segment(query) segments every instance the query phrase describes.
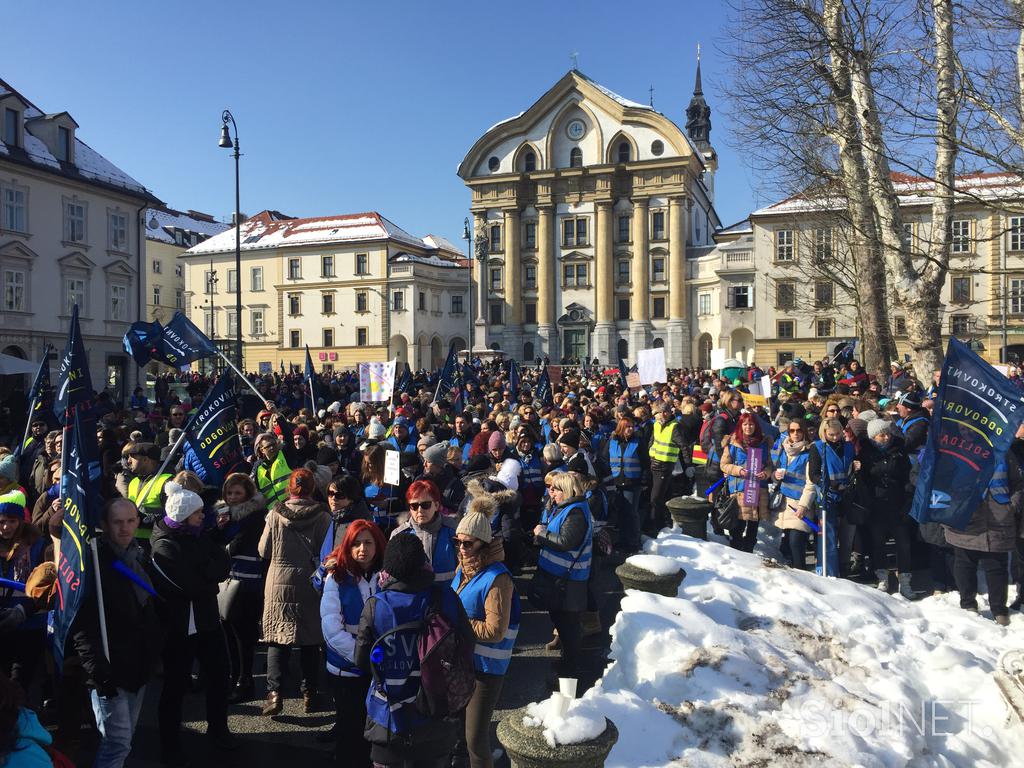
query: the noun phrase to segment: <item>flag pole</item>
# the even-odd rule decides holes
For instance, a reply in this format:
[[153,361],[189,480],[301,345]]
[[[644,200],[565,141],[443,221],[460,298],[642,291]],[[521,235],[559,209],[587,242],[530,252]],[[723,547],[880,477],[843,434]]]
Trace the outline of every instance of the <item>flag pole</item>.
[[261,393],[258,390],[236,366],[230,359],[221,352],[219,348],[215,348],[216,352],[224,361],[241,379],[252,391],[255,394],[260,398],[261,402],[266,402],[265,396]]
[[141,487],[138,499],[145,499],[151,487],[158,477],[163,473],[183,442],[189,430],[193,425],[198,415],[198,410],[190,419],[182,429],[181,434],[178,438],[157,470],[147,483]]
[[104,654],[109,663],[110,660],[109,641],[105,616],[104,597],[100,572],[98,550],[98,546],[94,530],[90,542],[90,547],[96,583],[98,615],[101,639]]

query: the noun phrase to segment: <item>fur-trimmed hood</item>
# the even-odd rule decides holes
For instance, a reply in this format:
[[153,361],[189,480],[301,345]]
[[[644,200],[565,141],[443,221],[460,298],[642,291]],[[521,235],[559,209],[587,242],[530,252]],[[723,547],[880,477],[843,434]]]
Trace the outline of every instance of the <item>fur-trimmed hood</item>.
[[323,504],[312,499],[293,497],[277,504],[274,509],[286,522],[285,524],[303,521],[316,517],[326,512],[326,508]]
[[[471,497],[471,502],[487,500],[492,506],[492,510],[498,506],[517,502],[519,496],[518,491],[505,489],[498,482],[487,480],[486,476],[478,476],[467,480],[465,486],[467,496]],[[490,491],[483,485],[486,480],[493,487],[501,490]],[[483,511],[481,508],[476,511]]]

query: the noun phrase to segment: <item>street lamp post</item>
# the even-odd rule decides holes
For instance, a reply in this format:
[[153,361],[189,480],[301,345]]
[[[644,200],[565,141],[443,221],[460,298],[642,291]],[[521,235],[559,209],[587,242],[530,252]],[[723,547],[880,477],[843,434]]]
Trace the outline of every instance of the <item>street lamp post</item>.
[[207,278],[207,288],[210,311],[210,325],[209,329],[211,341],[215,343],[216,333],[216,310],[214,304],[214,300],[218,279],[213,260],[211,256],[210,269]]
[[[240,199],[240,156],[237,125],[230,111],[225,109],[222,114],[222,127],[218,147],[232,149],[235,163],[235,251],[236,279],[235,292],[236,306],[235,363],[239,370],[243,370],[242,337],[241,265],[240,246],[240,228],[241,222]],[[234,137],[232,142],[232,130]]]
[[472,281],[473,267],[472,238],[470,230],[470,223],[467,216],[464,220],[464,229],[462,237],[466,242],[467,246],[467,305],[466,309],[467,317],[467,337],[466,358],[467,362],[470,360],[473,340],[473,296]]

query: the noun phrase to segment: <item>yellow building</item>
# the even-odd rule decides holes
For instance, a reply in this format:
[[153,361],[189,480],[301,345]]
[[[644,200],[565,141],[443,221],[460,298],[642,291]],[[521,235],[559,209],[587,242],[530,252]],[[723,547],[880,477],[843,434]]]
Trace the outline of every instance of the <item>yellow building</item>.
[[471,191],[477,261],[474,348],[499,348],[517,359],[597,358],[612,363],[650,346],[664,346],[668,366],[689,366],[693,355],[687,294],[687,250],[712,245],[711,235],[720,225],[714,206],[714,176],[718,158],[710,143],[710,110],[703,99],[698,62],[695,92],[686,114],[686,131],[652,107],[623,98],[573,69],[520,115],[497,123],[474,143],[457,171]]

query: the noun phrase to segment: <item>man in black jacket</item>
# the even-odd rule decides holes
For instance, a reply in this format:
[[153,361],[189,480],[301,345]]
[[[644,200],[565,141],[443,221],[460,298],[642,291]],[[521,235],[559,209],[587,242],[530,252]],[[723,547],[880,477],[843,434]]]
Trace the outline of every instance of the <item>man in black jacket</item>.
[[103,587],[105,620],[109,653],[103,648],[98,606],[94,590],[88,593],[79,610],[72,629],[72,639],[91,689],[91,701],[101,738],[96,757],[96,766],[120,768],[131,750],[133,734],[143,702],[146,686],[155,673],[162,643],[162,632],[155,606],[155,592],[143,566],[146,555],[134,538],[139,522],[139,514],[134,502],[116,497],[106,505],[102,521],[103,534],[98,543],[100,577]]

